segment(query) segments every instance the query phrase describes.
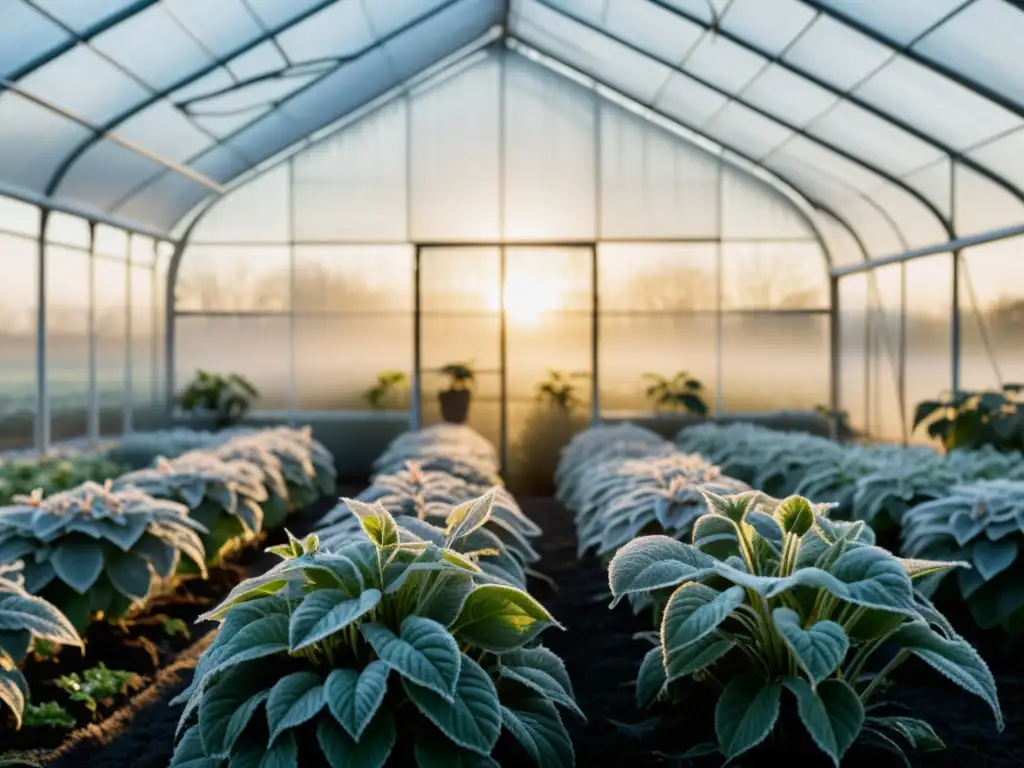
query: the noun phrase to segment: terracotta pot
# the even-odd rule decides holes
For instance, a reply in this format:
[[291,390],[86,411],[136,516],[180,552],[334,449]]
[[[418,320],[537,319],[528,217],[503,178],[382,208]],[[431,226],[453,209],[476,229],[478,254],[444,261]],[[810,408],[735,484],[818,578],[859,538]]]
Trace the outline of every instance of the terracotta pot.
[[438,393],[442,417],[446,422],[456,424],[463,424],[467,421],[472,393],[468,390],[449,390]]

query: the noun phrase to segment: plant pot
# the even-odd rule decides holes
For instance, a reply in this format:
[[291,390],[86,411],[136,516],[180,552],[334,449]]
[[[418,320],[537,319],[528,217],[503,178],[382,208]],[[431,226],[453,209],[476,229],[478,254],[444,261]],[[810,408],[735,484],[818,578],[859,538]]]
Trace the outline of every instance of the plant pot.
[[439,393],[439,398],[441,414],[445,422],[456,424],[463,424],[467,421],[472,393],[468,390],[448,390]]

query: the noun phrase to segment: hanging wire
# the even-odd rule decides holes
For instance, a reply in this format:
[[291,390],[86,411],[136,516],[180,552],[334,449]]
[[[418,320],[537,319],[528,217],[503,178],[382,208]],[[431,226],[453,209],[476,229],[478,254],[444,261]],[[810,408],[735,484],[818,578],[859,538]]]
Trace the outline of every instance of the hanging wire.
[[954,258],[960,258],[960,275],[967,290],[971,311],[977,321],[982,344],[998,383],[1001,390],[1004,383],[996,355],[992,346],[988,327],[979,306],[967,262],[957,254]]

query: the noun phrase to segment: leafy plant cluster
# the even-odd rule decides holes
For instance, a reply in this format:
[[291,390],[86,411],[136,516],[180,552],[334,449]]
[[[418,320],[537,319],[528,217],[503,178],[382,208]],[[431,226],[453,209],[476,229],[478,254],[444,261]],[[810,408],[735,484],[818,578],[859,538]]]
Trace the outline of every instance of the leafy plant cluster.
[[837,764],[856,740],[901,754],[910,748],[939,749],[943,744],[930,725],[912,716],[886,714],[878,696],[896,668],[913,656],[985,701],[993,711],[998,730],[1004,727],[994,680],[981,657],[915,587],[915,582],[968,564],[899,558],[874,544],[873,531],[862,522],[830,521],[826,508],[795,495],[780,501],[752,491],[725,497],[706,491],[707,510],[694,524],[690,543],[663,536],[643,536],[621,548],[610,563],[609,578],[614,603],[641,595],[662,607],[655,645],[644,658],[637,680],[637,704],[645,707],[657,701],[678,705],[686,686],[701,680],[719,689],[714,716],[718,750],[730,761],[759,745],[779,725],[784,699],[795,705],[795,714],[815,745]]
[[676,444],[683,450],[698,453],[722,467],[723,471],[776,498],[794,494],[836,502],[838,506],[832,517],[864,520],[877,529],[900,526],[908,509],[929,500],[944,498],[953,486],[986,479],[1005,478],[1024,480],[1024,455],[999,452],[990,447],[974,450],[957,450],[942,454],[923,446],[840,444],[825,438],[797,432],[782,432],[746,423],[725,425],[703,424],[684,429],[676,436]]
[[647,429],[627,424],[592,428],[577,434],[564,450],[556,476],[559,500],[575,514],[579,555],[592,550],[599,556],[611,556],[616,550],[642,533],[662,533],[679,538],[687,536],[695,520],[704,512],[704,499],[700,489],[708,488],[720,493],[733,493],[750,489],[746,484],[723,475],[722,471],[699,455],[681,453],[669,442]]
[[915,409],[914,430],[924,426],[928,435],[939,440],[945,449],[991,447],[1002,452],[1019,452],[1024,450],[1024,384],[1004,384],[999,391],[962,391],[951,393],[937,400],[920,402]]
[[26,496],[39,487],[47,495],[70,489],[88,481],[102,483],[127,471],[127,467],[108,456],[105,451],[85,451],[81,452],[51,452],[37,456],[5,460],[0,457],[0,506],[10,504],[15,496]]
[[[563,663],[539,642],[539,634],[558,623],[525,589],[482,567],[492,553],[478,549],[474,539],[484,533],[510,530],[501,523],[519,519],[514,503],[500,486],[481,491],[466,478],[411,464],[392,474],[378,474],[361,499],[345,499],[346,518],[337,511],[324,531],[273,549],[283,561],[262,576],[242,583],[205,617],[223,622],[218,635],[199,661],[192,685],[178,699],[185,704],[172,766],[264,765],[293,766],[322,761],[337,768],[355,765],[380,768],[394,753],[428,768],[451,765],[497,765],[492,753],[504,728],[537,766],[572,766],[574,752],[558,708],[580,715]],[[479,471],[482,437],[464,427],[446,426],[400,436],[388,451],[410,462],[418,451],[437,458],[456,453]]]
[[643,378],[650,382],[645,394],[656,410],[682,411],[701,416],[708,415],[708,409],[702,382],[687,371],[680,371],[669,377],[656,373],[644,373]]
[[241,421],[251,408],[252,404],[259,396],[259,392],[249,379],[239,374],[231,373],[226,375],[216,374],[200,369],[178,398],[179,405],[184,412],[203,416],[212,416],[218,429],[226,427]]
[[413,461],[423,470],[429,472],[443,472],[479,487],[491,487],[504,484],[498,473],[499,461],[493,445],[469,426],[441,423],[421,430],[405,432],[395,438],[373,464],[374,477],[403,471],[409,461]]

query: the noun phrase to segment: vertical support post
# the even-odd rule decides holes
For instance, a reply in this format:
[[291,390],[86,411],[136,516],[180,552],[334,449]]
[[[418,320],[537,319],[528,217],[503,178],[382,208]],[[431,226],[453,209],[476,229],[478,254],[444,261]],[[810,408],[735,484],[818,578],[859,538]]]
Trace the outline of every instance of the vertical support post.
[[50,442],[50,415],[47,373],[47,307],[46,284],[47,277],[46,234],[50,210],[42,207],[38,241],[37,298],[36,369],[36,401],[35,446],[38,452],[48,451]]
[[724,162],[719,156],[717,166],[717,182],[716,233],[717,237],[716,246],[716,373],[715,404],[715,415],[721,415],[724,407],[723,356],[723,280],[722,276],[723,246],[723,229],[725,197],[724,188]]
[[838,414],[841,408],[842,398],[841,378],[842,364],[842,343],[841,310],[839,277],[830,275],[830,408],[833,412],[830,420],[830,424],[833,440],[839,440],[839,427],[840,419]]
[[422,428],[422,349],[421,308],[421,246],[417,244],[414,251],[413,272],[413,346],[412,379],[410,391],[410,429],[416,430]]
[[169,264],[165,284],[165,326],[164,330],[165,338],[165,403],[165,421],[170,426],[174,413],[176,372],[175,367],[175,333],[176,309],[175,288],[180,262],[183,257],[187,242],[187,237],[183,237],[176,245]]
[[900,329],[899,334],[897,383],[898,389],[898,406],[900,410],[900,419],[902,439],[902,443],[905,447],[909,441],[908,418],[906,404],[906,371],[907,345],[906,338],[907,334],[906,287],[907,279],[906,262],[900,264],[901,281],[900,304]]
[[[961,256],[961,249],[952,251],[952,295],[951,318],[951,388],[954,394],[960,392],[961,380],[960,370],[961,350],[960,278]],[[956,205],[957,199],[956,172],[957,162],[952,161],[950,167],[951,188],[950,205],[951,210],[950,217],[955,232],[956,226]]]
[[591,396],[592,401],[591,410],[591,426],[596,426],[600,424],[601,414],[600,404],[599,345],[600,328],[599,321],[600,317],[599,304],[599,263],[596,244],[592,244],[590,249],[591,253],[591,366],[592,373],[591,382],[592,387]]
[[296,237],[295,228],[295,184],[294,157],[287,161],[288,206],[289,262],[289,313],[288,317],[289,327],[288,339],[289,349],[288,418],[289,422],[293,427],[297,422],[298,402],[297,404],[296,341],[296,286],[297,282],[296,269],[295,241]]
[[500,315],[499,338],[500,396],[501,407],[500,412],[500,429],[501,449],[500,453],[501,469],[503,473],[508,473],[508,403],[507,348],[507,318],[505,296],[505,291],[507,264],[507,248],[503,243],[499,248],[499,274],[500,290],[499,299]]
[[100,410],[99,406],[96,326],[96,234],[97,224],[91,220],[88,224],[89,234],[88,267],[88,289],[87,327],[88,371],[87,398],[87,437],[90,444],[96,444],[100,436]]
[[124,374],[125,396],[123,406],[123,415],[122,432],[126,434],[132,432],[134,428],[133,419],[134,403],[133,368],[133,341],[134,337],[133,320],[133,311],[135,299],[132,288],[133,282],[132,277],[135,267],[132,248],[135,236],[126,233],[126,241],[127,255],[125,275],[125,319],[124,352],[125,367]]
[[500,438],[501,442],[500,455],[501,471],[507,474],[509,470],[508,388],[507,321],[505,300],[507,267],[507,249],[505,245],[506,217],[506,139],[507,55],[503,50],[499,57],[498,122],[498,165],[497,184],[499,252],[499,297],[500,315],[499,348],[500,370]]
[[149,346],[151,382],[149,402],[147,406],[147,428],[154,428],[155,415],[154,411],[159,400],[160,389],[159,376],[159,331],[161,322],[159,312],[158,271],[160,267],[160,244],[154,240],[149,283],[149,312],[151,325],[150,332]]

